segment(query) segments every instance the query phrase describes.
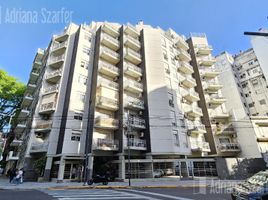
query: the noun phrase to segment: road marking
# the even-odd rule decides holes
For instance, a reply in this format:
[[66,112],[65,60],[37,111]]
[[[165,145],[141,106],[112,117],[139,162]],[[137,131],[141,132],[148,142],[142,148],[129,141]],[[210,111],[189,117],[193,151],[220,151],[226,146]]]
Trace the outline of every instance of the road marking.
[[183,200],[195,200],[193,199],[181,197],[178,197],[165,194],[155,193],[156,192],[151,192],[136,190],[123,189],[123,190],[128,191],[132,192],[131,191],[135,193],[136,192],[143,194],[147,194],[161,197],[165,197],[170,199]]

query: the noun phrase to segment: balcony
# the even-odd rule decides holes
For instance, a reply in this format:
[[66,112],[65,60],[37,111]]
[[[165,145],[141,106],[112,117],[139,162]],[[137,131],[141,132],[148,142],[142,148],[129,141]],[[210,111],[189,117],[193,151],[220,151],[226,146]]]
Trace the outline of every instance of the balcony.
[[186,112],[187,116],[189,116],[195,118],[195,117],[199,117],[203,116],[202,109],[198,107],[194,106],[187,106],[186,108]]
[[101,38],[101,43],[107,47],[108,47],[113,50],[116,51],[120,48],[120,44],[118,40],[113,37],[112,37],[105,33],[102,33]]
[[120,59],[120,55],[116,52],[106,47],[101,47],[100,50],[100,56],[107,61],[115,65],[116,64],[118,63]]
[[181,49],[181,50],[178,51],[178,55],[176,57],[177,60],[188,62],[191,61],[191,57],[187,51]]
[[119,76],[119,68],[107,62],[103,61],[99,61],[99,68],[98,68],[100,73],[104,74],[112,78],[114,78],[118,76]]
[[10,146],[15,147],[21,146],[20,145],[24,142],[21,140],[15,139],[11,142]]
[[146,140],[135,138],[129,138],[129,144],[126,138],[124,148],[127,149],[129,145],[130,150],[131,149],[132,150],[147,150],[146,141]]
[[197,92],[190,90],[191,91],[186,91],[183,95],[182,93],[183,98],[187,100],[187,101],[194,102],[201,100],[199,98],[199,94]]
[[32,70],[30,74],[30,78],[29,82],[36,82],[39,76],[40,71],[38,70]]
[[146,127],[146,125],[145,120],[137,116],[129,116],[129,122],[128,120],[129,124],[127,124],[133,128],[138,129],[145,129]]
[[43,93],[43,95],[45,95],[53,93],[57,93],[59,89],[59,85],[57,84],[58,85],[49,86],[51,87],[44,88]]
[[268,137],[262,136],[257,136],[257,142],[263,142],[267,143],[268,141]]
[[60,69],[53,71],[46,75],[46,78],[45,78],[47,82],[53,83],[57,83],[61,77],[62,75],[62,70]]
[[192,67],[188,62],[182,61],[179,63],[178,69],[177,67],[178,71],[185,73],[183,74],[187,74],[191,75],[194,71]]
[[227,126],[221,125],[212,125],[213,129],[213,131],[214,131],[216,135],[235,135],[236,133],[236,132],[233,126],[231,125]]
[[180,82],[180,84],[188,88],[192,88],[196,86],[196,83],[195,79],[190,76],[185,76],[187,77],[183,77],[183,78]]
[[51,103],[46,103],[41,105],[39,110],[39,114],[50,114],[54,112],[56,108],[56,103],[54,102],[49,102]]
[[216,60],[215,58],[211,57],[205,57],[201,58],[201,60],[199,61],[199,65],[202,66],[206,67],[210,67],[215,64]]
[[18,119],[22,119],[28,117],[30,113],[30,110],[27,108],[22,108],[18,116]]
[[6,161],[15,161],[19,160],[19,153],[15,153],[14,151],[9,151],[8,155],[7,156]]
[[141,45],[140,41],[134,38],[129,36],[125,36],[124,38],[124,42],[125,46],[130,48],[136,51],[139,51],[141,47]]
[[197,45],[193,46],[195,47],[197,55],[207,55],[211,54],[212,50],[213,50],[212,47],[213,46],[207,45]]
[[100,87],[105,87],[113,90],[118,91],[119,87],[118,83],[114,82],[104,78],[98,78],[98,83],[97,87],[99,88]]
[[211,96],[209,102],[209,103],[213,108],[213,106],[217,106],[221,105],[227,101],[227,99],[223,97],[217,96]]
[[140,99],[128,96],[125,99],[124,97],[124,102],[125,102],[124,106],[127,108],[133,109],[137,109],[139,110],[144,109],[144,101],[140,100]]
[[30,153],[40,153],[47,152],[48,150],[49,143],[47,142],[43,142],[45,143],[34,143],[32,144],[30,149]]
[[67,40],[69,36],[69,35],[68,31],[65,31],[62,33],[54,36],[54,40],[57,42],[63,42]]
[[65,59],[65,55],[64,54],[60,56],[50,56],[50,57],[48,61],[48,66],[49,66],[56,69],[60,68],[63,64]]
[[67,47],[67,41],[61,43],[55,42],[54,42],[52,46],[51,53],[52,51],[54,55],[60,55],[64,53]]
[[142,59],[141,54],[129,48],[126,48],[125,51],[124,55],[125,59],[136,65],[140,64],[142,61]]
[[93,150],[97,150],[112,151],[118,151],[119,147],[119,141],[117,140],[110,139],[94,138],[93,141]]
[[191,144],[191,150],[194,152],[210,152],[210,147],[208,142],[194,142],[192,143]]
[[22,106],[26,106],[26,107],[30,106],[33,100],[33,96],[29,94],[26,94],[23,99],[21,107]]
[[136,28],[129,24],[126,25],[128,26],[125,26],[124,32],[129,35],[135,38],[139,37],[140,34],[139,31],[136,30]]
[[107,24],[109,23],[104,23],[102,27],[103,32],[104,32],[115,38],[117,38],[120,34],[117,28],[113,27],[114,26]]
[[128,91],[133,93],[137,93],[138,94],[143,92],[143,85],[140,83],[136,81],[128,79],[124,79],[124,89]]
[[177,48],[180,48],[186,51],[189,49],[188,43],[182,38],[181,37],[177,37],[177,40],[175,44]]
[[240,152],[241,150],[240,145],[237,143],[223,143],[219,144],[219,148],[218,146],[220,152],[224,153],[229,152]]
[[140,78],[142,75],[142,69],[139,67],[128,62],[124,62],[124,73],[132,77],[136,78]]
[[206,130],[205,125],[201,124],[193,124],[192,126],[188,126],[188,132],[189,132],[191,136],[198,136],[200,134],[205,134],[206,132]]
[[105,109],[107,110],[114,111],[118,110],[119,106],[118,108],[118,101],[114,99],[111,99],[106,97],[100,96],[99,95],[96,99],[96,106],[99,108]]
[[43,121],[39,120],[41,121],[37,121],[35,126],[34,128],[35,130],[33,131],[38,132],[45,133],[51,131],[52,125],[52,120],[47,120],[49,121],[41,120]]
[[222,85],[217,82],[204,82],[203,84],[203,88],[209,93],[214,93],[221,89],[223,86],[224,85]]
[[230,114],[226,112],[219,112],[221,113],[217,112],[213,112],[209,114],[211,115],[209,116],[213,119],[218,120],[226,120],[230,118]]
[[27,121],[22,121],[18,123],[15,129],[16,134],[17,133],[21,133],[26,129],[27,125]]
[[200,68],[200,73],[202,77],[204,77],[208,79],[212,79],[216,77],[220,74],[220,72],[214,69],[211,69],[207,70],[203,69],[201,70]]
[[95,118],[95,128],[105,129],[109,129],[114,130],[118,129],[119,121],[113,118],[103,117],[99,117]]
[[28,83],[27,86],[27,92],[28,92],[32,94],[33,94],[37,86],[38,85],[34,84]]

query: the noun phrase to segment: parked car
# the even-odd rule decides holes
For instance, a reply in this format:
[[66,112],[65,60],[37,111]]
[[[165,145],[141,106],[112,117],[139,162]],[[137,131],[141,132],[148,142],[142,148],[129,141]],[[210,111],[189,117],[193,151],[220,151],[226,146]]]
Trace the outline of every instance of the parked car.
[[264,171],[261,171],[249,178],[244,182],[235,186],[232,191],[231,196],[233,200],[242,200],[246,199],[253,200],[268,200],[268,170]]
[[153,171],[153,177],[155,178],[159,178],[163,176],[164,174],[164,172],[160,169]]
[[103,185],[107,185],[109,180],[109,178],[108,177],[104,175],[105,176],[98,175],[94,175],[96,176],[92,176],[94,177],[88,181],[88,185],[92,185],[94,183],[102,183]]
[[173,170],[170,168],[166,168],[168,169],[164,169],[164,174],[165,176],[169,176],[173,175]]

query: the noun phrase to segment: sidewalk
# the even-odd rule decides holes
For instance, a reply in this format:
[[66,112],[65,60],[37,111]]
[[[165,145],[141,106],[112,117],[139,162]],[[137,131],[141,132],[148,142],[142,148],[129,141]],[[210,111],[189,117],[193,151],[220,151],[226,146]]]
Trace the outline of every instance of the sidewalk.
[[[156,179],[131,179],[131,188],[164,188],[187,187],[205,187],[213,185],[214,186],[221,187],[222,184],[225,187],[236,184],[242,181],[233,180],[229,180],[207,179],[185,180],[181,180],[177,178],[160,178]],[[101,184],[94,184],[91,186],[83,186],[83,183],[69,182],[58,183],[54,182],[26,182],[18,185],[10,184],[8,179],[0,177],[0,189],[20,189],[24,190],[31,189],[49,189],[53,190],[74,189],[109,189],[128,188],[128,181],[122,182],[110,182],[106,187]]]

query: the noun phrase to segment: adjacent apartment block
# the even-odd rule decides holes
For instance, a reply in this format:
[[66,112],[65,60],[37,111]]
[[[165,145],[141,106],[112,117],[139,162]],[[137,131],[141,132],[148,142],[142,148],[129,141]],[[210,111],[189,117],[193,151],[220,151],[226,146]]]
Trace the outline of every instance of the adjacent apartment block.
[[[41,175],[47,180],[55,179],[59,181],[78,179],[77,174],[81,174],[84,167],[86,153],[87,175],[102,174],[107,171],[115,178],[125,179],[129,176],[136,178],[153,177],[154,171],[161,170],[166,175],[193,176],[217,176],[216,157],[235,157],[242,151],[237,141],[235,128],[231,120],[232,115],[225,105],[226,99],[221,91],[223,85],[219,83],[218,78],[219,73],[214,66],[216,60],[211,54],[212,48],[208,43],[205,34],[193,34],[188,40],[170,29],[166,31],[146,25],[141,22],[136,26],[102,22],[93,22],[89,25],[81,25],[71,24],[61,33],[54,36],[45,50],[38,50],[33,64],[33,68],[22,105],[20,120],[15,129],[17,136],[18,155],[14,160],[19,167],[23,166],[26,171],[25,178],[32,179],[37,177],[35,166],[36,161],[45,157],[45,169]],[[130,175],[127,171],[128,167],[128,147],[130,151]]]

